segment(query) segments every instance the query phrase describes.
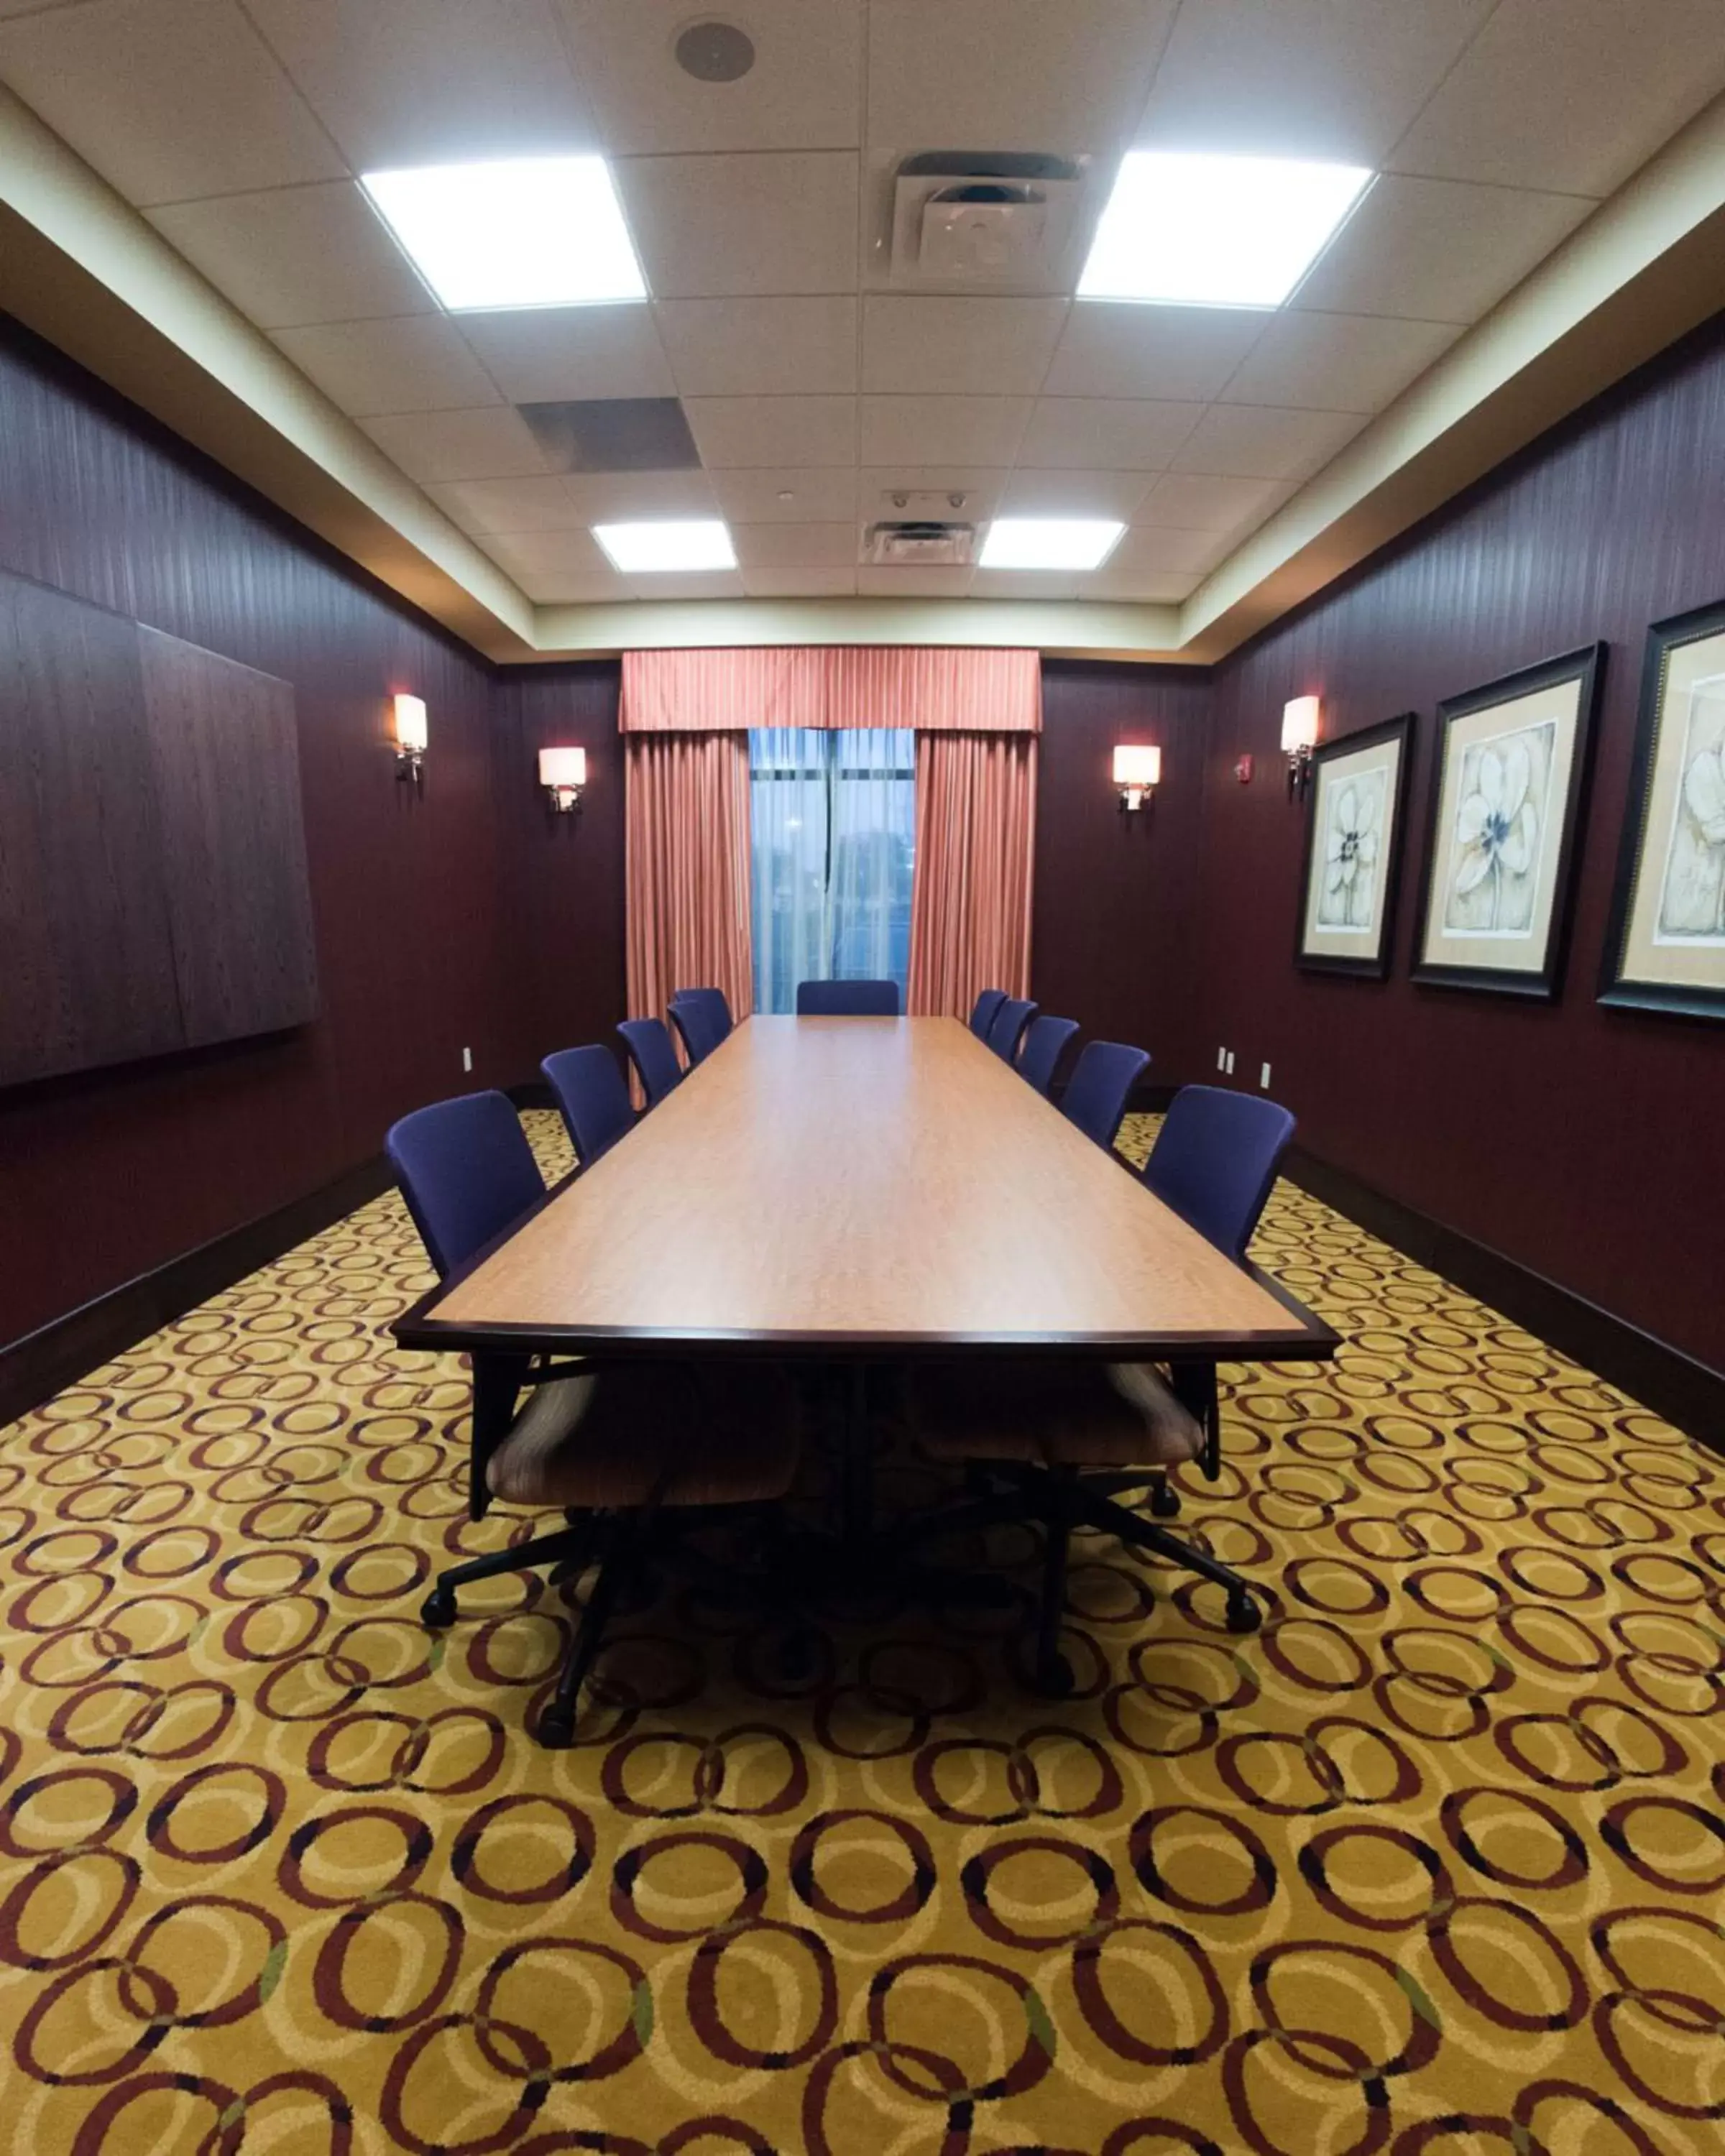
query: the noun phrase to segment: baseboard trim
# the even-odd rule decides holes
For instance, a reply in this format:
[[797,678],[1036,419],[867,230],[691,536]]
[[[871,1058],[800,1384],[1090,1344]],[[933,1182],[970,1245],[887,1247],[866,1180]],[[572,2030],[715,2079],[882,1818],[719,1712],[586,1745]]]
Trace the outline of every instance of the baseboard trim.
[[1297,1186],[1593,1371],[1711,1449],[1725,1453],[1725,1375],[1505,1255],[1417,1210],[1296,1146],[1291,1150],[1283,1171]]
[[124,1284],[0,1349],[0,1426],[14,1420],[161,1328],[298,1245],[391,1187],[393,1178],[382,1155],[376,1156],[314,1191]]

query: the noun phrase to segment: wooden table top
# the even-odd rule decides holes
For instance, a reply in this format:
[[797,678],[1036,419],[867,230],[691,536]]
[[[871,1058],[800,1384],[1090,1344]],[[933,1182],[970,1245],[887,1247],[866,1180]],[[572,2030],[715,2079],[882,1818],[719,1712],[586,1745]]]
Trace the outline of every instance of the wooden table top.
[[1228,1260],[952,1019],[756,1019],[746,1022],[611,1152],[561,1187],[521,1227],[414,1308],[395,1330],[407,1346],[654,1352],[672,1343],[843,1354],[989,1347],[1091,1355],[1319,1359],[1333,1352],[1334,1335],[1262,1277]]

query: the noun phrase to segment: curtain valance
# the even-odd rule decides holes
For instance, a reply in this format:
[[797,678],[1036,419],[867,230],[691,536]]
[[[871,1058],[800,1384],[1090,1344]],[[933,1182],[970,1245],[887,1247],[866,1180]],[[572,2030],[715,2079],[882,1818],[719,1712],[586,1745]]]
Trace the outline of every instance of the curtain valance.
[[1040,732],[1040,662],[1036,651],[899,647],[788,647],[625,652],[619,726],[624,732],[740,731],[757,726],[913,728],[920,732]]

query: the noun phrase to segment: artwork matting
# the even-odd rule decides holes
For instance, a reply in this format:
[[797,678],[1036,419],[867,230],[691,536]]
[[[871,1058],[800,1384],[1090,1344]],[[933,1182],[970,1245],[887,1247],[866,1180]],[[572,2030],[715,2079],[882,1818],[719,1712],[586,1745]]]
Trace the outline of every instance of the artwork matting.
[[1314,753],[1295,957],[1303,970],[1379,980],[1388,978],[1393,955],[1406,789],[1416,715],[1410,712],[1322,744]]

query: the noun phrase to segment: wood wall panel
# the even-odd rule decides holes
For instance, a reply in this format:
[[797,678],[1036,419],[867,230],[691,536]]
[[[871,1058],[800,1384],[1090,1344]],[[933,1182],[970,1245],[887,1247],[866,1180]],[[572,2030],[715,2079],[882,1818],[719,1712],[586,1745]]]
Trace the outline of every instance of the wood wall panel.
[[139,631],[144,701],[155,787],[164,838],[165,885],[184,1045],[198,1046],[306,1024],[316,1012],[316,970],[303,823],[294,696],[290,685],[157,630]]

